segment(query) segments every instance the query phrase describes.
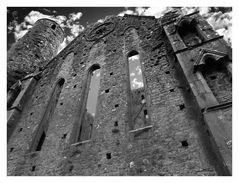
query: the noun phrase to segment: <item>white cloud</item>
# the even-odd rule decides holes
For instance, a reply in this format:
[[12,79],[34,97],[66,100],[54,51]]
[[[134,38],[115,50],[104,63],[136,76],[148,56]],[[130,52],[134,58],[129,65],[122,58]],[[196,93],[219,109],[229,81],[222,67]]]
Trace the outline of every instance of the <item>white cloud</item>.
[[96,22],[103,23],[104,21],[104,19],[100,19]]
[[139,55],[136,55],[129,57],[129,61],[134,61],[139,59]]
[[137,89],[143,87],[143,82],[142,81],[138,81],[137,78],[134,78],[132,81],[132,89]]
[[126,10],[118,14],[118,16],[124,16],[124,14],[129,14],[136,15],[136,12],[135,12],[131,10]]
[[29,30],[19,30],[19,29],[15,31],[14,34],[15,39],[18,40],[25,35],[28,31]]
[[80,12],[76,13],[71,13],[69,16],[69,18],[73,21],[79,20],[83,14]]
[[141,75],[142,71],[140,66],[138,66],[136,67],[137,75]]
[[227,41],[229,45],[231,45],[232,27],[232,12],[228,12],[223,14],[222,12],[214,12],[216,13],[211,13],[211,14],[207,19],[207,20],[217,32],[219,35],[223,35],[225,40]]
[[96,77],[99,77],[100,76],[100,72],[99,71],[96,75]]
[[136,74],[132,72],[131,74],[130,72],[130,76],[133,77],[136,75]]

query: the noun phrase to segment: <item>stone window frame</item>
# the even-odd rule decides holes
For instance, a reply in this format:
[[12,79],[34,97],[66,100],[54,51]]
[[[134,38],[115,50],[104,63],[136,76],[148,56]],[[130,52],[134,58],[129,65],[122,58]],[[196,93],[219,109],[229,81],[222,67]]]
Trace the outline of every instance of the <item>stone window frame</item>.
[[[80,130],[82,126],[86,111],[87,100],[90,88],[91,79],[92,75],[92,72],[98,69],[102,69],[102,68],[101,64],[97,63],[94,63],[88,68],[86,72],[84,81],[82,89],[83,88],[84,88],[81,94],[81,95],[78,106],[79,108],[78,113],[77,111],[77,116],[74,122],[72,132],[70,138],[70,143],[72,144],[76,144],[80,143],[91,140],[89,139],[83,141],[79,141],[80,135]],[[93,128],[91,134],[90,138],[92,138],[93,130]],[[100,86],[102,84],[99,84],[99,88]],[[96,117],[96,114],[95,115]]]
[[[146,109],[147,111],[148,118],[147,119],[147,125],[141,128],[135,129],[134,128],[134,124],[132,124],[132,99],[131,92],[130,79],[129,62],[129,57],[136,55],[139,55],[139,60],[141,68],[143,81],[144,90],[146,91],[146,82],[144,74],[143,66],[141,58],[142,58],[140,51],[135,51],[138,49],[133,49],[129,51],[128,51],[126,55],[126,61],[127,79],[127,94],[128,108],[127,113],[128,111],[128,125],[129,133],[133,134],[134,136],[138,133],[141,133],[141,131],[147,130],[153,127],[151,124],[150,112],[148,109],[148,99],[147,94],[145,91],[144,102],[144,106],[142,109]],[[140,112],[145,111],[143,110]]]
[[193,26],[195,28],[196,32],[198,35],[201,41],[202,42],[197,44],[200,44],[208,40],[208,39],[201,29],[198,25],[199,22],[197,18],[187,17],[189,16],[184,16],[180,18],[175,22],[174,26],[175,24],[175,31],[180,39],[184,44],[185,48],[192,47],[185,43],[185,42],[183,38],[180,33],[180,29],[184,27],[183,26],[186,24],[189,24],[189,26]]
[[[45,133],[44,141],[45,141],[46,137],[47,137],[47,133],[50,121],[52,118],[54,114],[54,112],[56,109],[59,100],[55,103],[55,105],[53,110],[54,111],[49,114],[47,113],[52,110],[51,109],[52,98],[57,90],[56,90],[58,86],[60,87],[60,91],[58,96],[57,98],[59,99],[61,93],[64,85],[66,81],[65,78],[61,77],[62,78],[58,78],[56,82],[54,84],[51,91],[50,96],[47,102],[47,105],[43,114],[40,122],[38,126],[36,132],[35,130],[34,136],[31,142],[28,152],[35,152],[39,151],[35,149],[37,149],[43,133]],[[43,142],[41,146],[43,146],[43,144],[45,143]],[[53,115],[52,116],[48,116],[51,115]]]
[[[193,71],[197,78],[198,79],[200,80],[203,86],[205,91],[206,91],[211,95],[209,96],[213,99],[211,103],[211,106],[207,106],[207,107],[211,107],[221,105],[225,105],[224,104],[220,104],[219,102],[213,93],[206,80],[203,74],[202,74],[205,69],[206,69],[207,65],[206,60],[209,58],[215,61],[211,64],[214,64],[219,62],[224,66],[222,67],[226,67],[226,69],[229,75],[232,77],[232,62],[227,54],[225,53],[213,50],[206,49],[202,49],[201,48],[200,53],[195,63],[194,62],[194,67]],[[225,104],[226,105],[228,102]],[[215,70],[216,72],[216,69]]]

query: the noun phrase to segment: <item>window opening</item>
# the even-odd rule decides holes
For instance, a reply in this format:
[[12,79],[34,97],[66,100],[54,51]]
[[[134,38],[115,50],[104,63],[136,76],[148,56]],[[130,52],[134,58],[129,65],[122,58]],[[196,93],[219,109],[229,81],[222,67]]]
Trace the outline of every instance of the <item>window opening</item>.
[[134,52],[128,57],[129,65],[130,82],[131,91],[132,90],[133,90],[137,89],[142,88],[144,87],[143,80],[142,72],[141,67],[139,56],[138,52]]
[[78,142],[87,140],[91,138],[92,129],[93,127],[93,123],[95,119],[95,114],[97,105],[97,101],[99,92],[100,84],[100,70],[101,70],[99,65],[94,65],[90,68],[87,80],[87,90],[86,95],[87,93],[87,98],[86,105],[81,123],[81,124],[78,137]]
[[45,110],[42,120],[39,126],[36,134],[32,142],[30,150],[40,151],[45,140],[47,130],[50,122],[54,113],[56,105],[57,105],[59,97],[65,81],[62,77],[61,79],[59,79],[54,88],[51,94],[50,99]]
[[36,151],[40,151],[45,140],[46,135],[44,131],[43,132],[40,138],[40,139],[36,148]]
[[178,32],[180,36],[183,40],[187,47],[188,46],[193,46],[199,44],[203,41],[204,38],[203,37],[198,31],[197,25],[196,25],[195,21],[192,20],[192,21],[183,20],[179,26]]

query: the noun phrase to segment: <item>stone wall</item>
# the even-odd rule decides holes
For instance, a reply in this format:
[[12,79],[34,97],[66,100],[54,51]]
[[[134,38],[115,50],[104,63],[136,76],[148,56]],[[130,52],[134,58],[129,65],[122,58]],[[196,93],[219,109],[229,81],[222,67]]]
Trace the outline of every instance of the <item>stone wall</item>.
[[[178,175],[226,175],[222,166],[217,163],[219,159],[210,142],[200,107],[191,89],[181,65],[175,55],[161,24],[161,20],[151,17],[126,15],[122,17],[109,17],[103,24],[97,23],[89,27],[83,32],[49,63],[43,72],[42,77],[38,82],[31,98],[27,101],[16,128],[8,144],[8,175],[157,175],[161,176]],[[85,100],[87,93],[85,88],[90,67],[95,64],[99,64],[101,68],[100,87],[96,112],[91,139],[84,141],[78,142],[79,128],[82,122],[81,112],[85,107]],[[138,106],[136,90],[134,95],[130,88],[128,61],[128,54],[132,51],[137,51],[139,54],[145,87],[139,92],[144,94],[148,118],[147,123],[132,126],[132,116],[136,116]],[[30,147],[42,121],[42,117],[50,100],[50,94],[54,85],[61,78],[66,79],[63,87],[47,130],[45,140],[40,151],[31,151]],[[227,114],[227,119],[230,119],[230,110]]]

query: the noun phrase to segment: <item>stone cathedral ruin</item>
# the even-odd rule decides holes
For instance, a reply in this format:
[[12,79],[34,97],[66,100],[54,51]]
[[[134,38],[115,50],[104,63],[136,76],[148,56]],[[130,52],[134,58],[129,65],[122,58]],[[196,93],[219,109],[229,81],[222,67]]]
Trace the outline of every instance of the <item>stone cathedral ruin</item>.
[[[8,175],[68,175],[149,175],[160,176],[183,175],[232,175],[232,62],[231,49],[224,40],[223,36],[219,36],[205,20],[196,12],[182,16],[180,10],[172,10],[161,17],[128,15],[107,17],[103,23],[97,22],[89,26],[63,50],[57,55],[58,46],[63,42],[65,34],[61,27],[51,19],[41,19],[17,42],[8,50],[7,61],[7,169]],[[143,87],[136,89],[130,88],[129,58],[138,55],[142,72]],[[100,78],[95,115],[90,114],[86,108],[92,77],[96,71],[100,74]]]

